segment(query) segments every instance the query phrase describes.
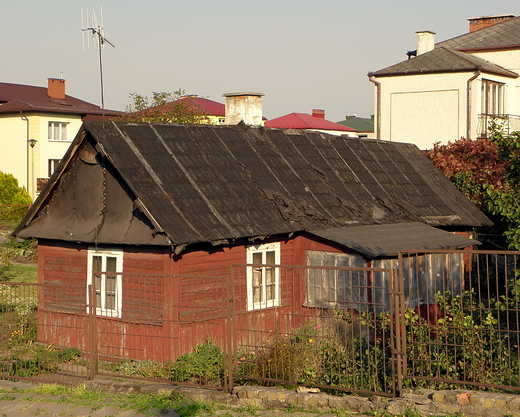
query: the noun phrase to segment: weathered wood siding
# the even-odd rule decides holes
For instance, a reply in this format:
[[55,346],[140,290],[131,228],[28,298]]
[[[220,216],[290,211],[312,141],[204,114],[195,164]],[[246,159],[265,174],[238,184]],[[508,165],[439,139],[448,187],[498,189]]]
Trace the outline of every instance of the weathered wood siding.
[[[306,250],[341,251],[339,247],[334,247],[318,239],[300,236],[281,241],[280,291],[281,299],[280,306],[247,311],[246,245],[214,249],[210,252],[201,250],[184,253],[180,256],[172,256],[167,247],[124,247],[122,313],[122,318],[96,317],[99,353],[108,357],[164,361],[191,351],[196,344],[211,340],[223,347],[232,335],[239,344],[257,344],[278,332],[285,333],[291,331],[317,315],[316,309],[304,307],[305,295],[305,269],[291,266],[306,264]],[[39,241],[40,283],[46,284],[40,295],[40,340],[62,347],[77,347],[84,350],[89,348],[89,327],[91,323],[87,311],[87,263],[88,245],[51,241]],[[228,285],[231,285],[235,301],[235,333],[228,333],[231,316]]]

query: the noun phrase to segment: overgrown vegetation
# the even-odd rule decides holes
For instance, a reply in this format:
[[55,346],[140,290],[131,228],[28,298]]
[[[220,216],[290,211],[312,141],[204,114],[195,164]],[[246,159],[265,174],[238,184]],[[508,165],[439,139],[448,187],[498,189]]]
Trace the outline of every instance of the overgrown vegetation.
[[[303,325],[295,334],[278,334],[257,351],[241,357],[240,374],[258,384],[273,384],[283,380],[306,385],[329,385],[346,389],[368,389],[378,392],[391,392],[394,375],[392,369],[391,318],[386,312],[378,316],[367,312],[357,315],[337,309],[334,314],[320,319],[317,323]],[[510,351],[510,341],[507,334],[500,332],[498,319],[499,301],[492,301],[495,308],[491,309],[474,303],[471,294],[455,295],[448,292],[444,294],[437,294],[437,301],[444,316],[436,325],[430,325],[414,310],[407,310],[405,314],[407,371],[411,378],[404,381],[405,386],[437,389],[458,388],[472,388],[471,385],[457,385],[448,381],[461,381],[489,384],[510,384],[518,373],[518,356]],[[439,381],[431,381],[432,377]]]
[[224,355],[221,348],[209,339],[205,343],[197,344],[192,352],[187,353],[180,356],[174,361],[162,363],[147,360],[143,361],[125,360],[112,365],[108,364],[104,364],[104,368],[119,374],[128,376],[165,379],[170,381],[196,383],[195,384],[218,386],[223,386],[224,382]]
[[496,224],[493,232],[505,235],[510,249],[520,250],[520,132],[515,132],[506,136],[499,124],[492,123],[490,129],[490,139],[478,140],[461,139],[445,145],[435,144],[433,149],[426,152],[430,160],[472,201],[487,214],[492,217]]

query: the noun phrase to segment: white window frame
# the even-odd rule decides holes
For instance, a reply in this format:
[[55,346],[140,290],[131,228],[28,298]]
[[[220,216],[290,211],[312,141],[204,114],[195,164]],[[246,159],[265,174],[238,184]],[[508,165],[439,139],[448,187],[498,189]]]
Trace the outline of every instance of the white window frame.
[[[266,298],[267,293],[266,286],[266,271],[270,268],[263,266],[257,267],[251,266],[253,263],[253,255],[260,253],[262,256],[262,265],[266,265],[266,253],[274,251],[275,264],[279,266],[281,257],[281,246],[280,242],[252,245],[247,247],[247,272],[246,276],[247,280],[247,311],[276,307],[281,305],[280,285],[280,267],[274,267],[274,276],[275,280],[274,285],[274,297],[268,301]],[[253,276],[255,271],[261,273],[261,282],[260,286],[261,290],[261,300],[256,302],[254,301],[253,292]]]
[[494,116],[503,116],[505,113],[505,83],[484,79],[482,80],[481,95],[481,114],[493,117]]
[[48,162],[48,177],[50,178],[56,169],[59,164],[61,160],[62,159],[49,159]]
[[[48,123],[48,140],[58,142],[64,142],[68,141],[67,136],[67,125],[70,123],[66,122],[50,121]],[[58,128],[57,130],[58,134],[56,138],[56,127]]]
[[[100,293],[101,305],[96,306],[96,314],[102,316],[118,318],[121,318],[122,314],[122,283],[123,261],[123,251],[116,249],[101,249],[89,248],[88,253],[87,282],[87,305],[89,305],[89,287],[93,282],[93,260],[94,256],[98,256],[102,258],[101,277],[101,288],[96,288],[96,293]],[[106,267],[107,257],[112,257],[116,258],[116,267],[115,304],[114,308],[106,308],[106,294],[107,296],[106,283],[107,274]]]

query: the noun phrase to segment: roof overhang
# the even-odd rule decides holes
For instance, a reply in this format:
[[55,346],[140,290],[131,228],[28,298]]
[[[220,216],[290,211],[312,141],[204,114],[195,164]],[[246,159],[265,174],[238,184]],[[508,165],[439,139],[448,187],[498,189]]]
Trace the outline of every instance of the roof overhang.
[[412,222],[393,224],[321,229],[308,231],[315,235],[355,250],[370,259],[382,257],[396,257],[400,250],[430,250],[459,249],[481,243],[480,242],[432,227],[423,223]]

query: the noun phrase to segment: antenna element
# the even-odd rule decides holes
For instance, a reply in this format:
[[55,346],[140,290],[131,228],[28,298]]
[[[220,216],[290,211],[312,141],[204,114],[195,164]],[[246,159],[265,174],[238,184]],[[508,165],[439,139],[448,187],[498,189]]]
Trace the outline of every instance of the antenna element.
[[[85,32],[92,31],[92,36],[97,42],[94,43],[95,48],[99,50],[100,82],[101,90],[101,96],[102,118],[105,118],[104,94],[103,75],[103,69],[102,52],[105,44],[115,47],[104,35],[103,20],[102,9],[100,6],[100,20],[98,21],[94,8],[92,10],[92,14],[89,19],[88,9],[86,9],[86,19],[84,20],[83,8],[81,9],[82,29],[82,36],[83,50],[85,50],[85,41],[84,36]],[[87,35],[87,48],[90,49],[90,37]]]

